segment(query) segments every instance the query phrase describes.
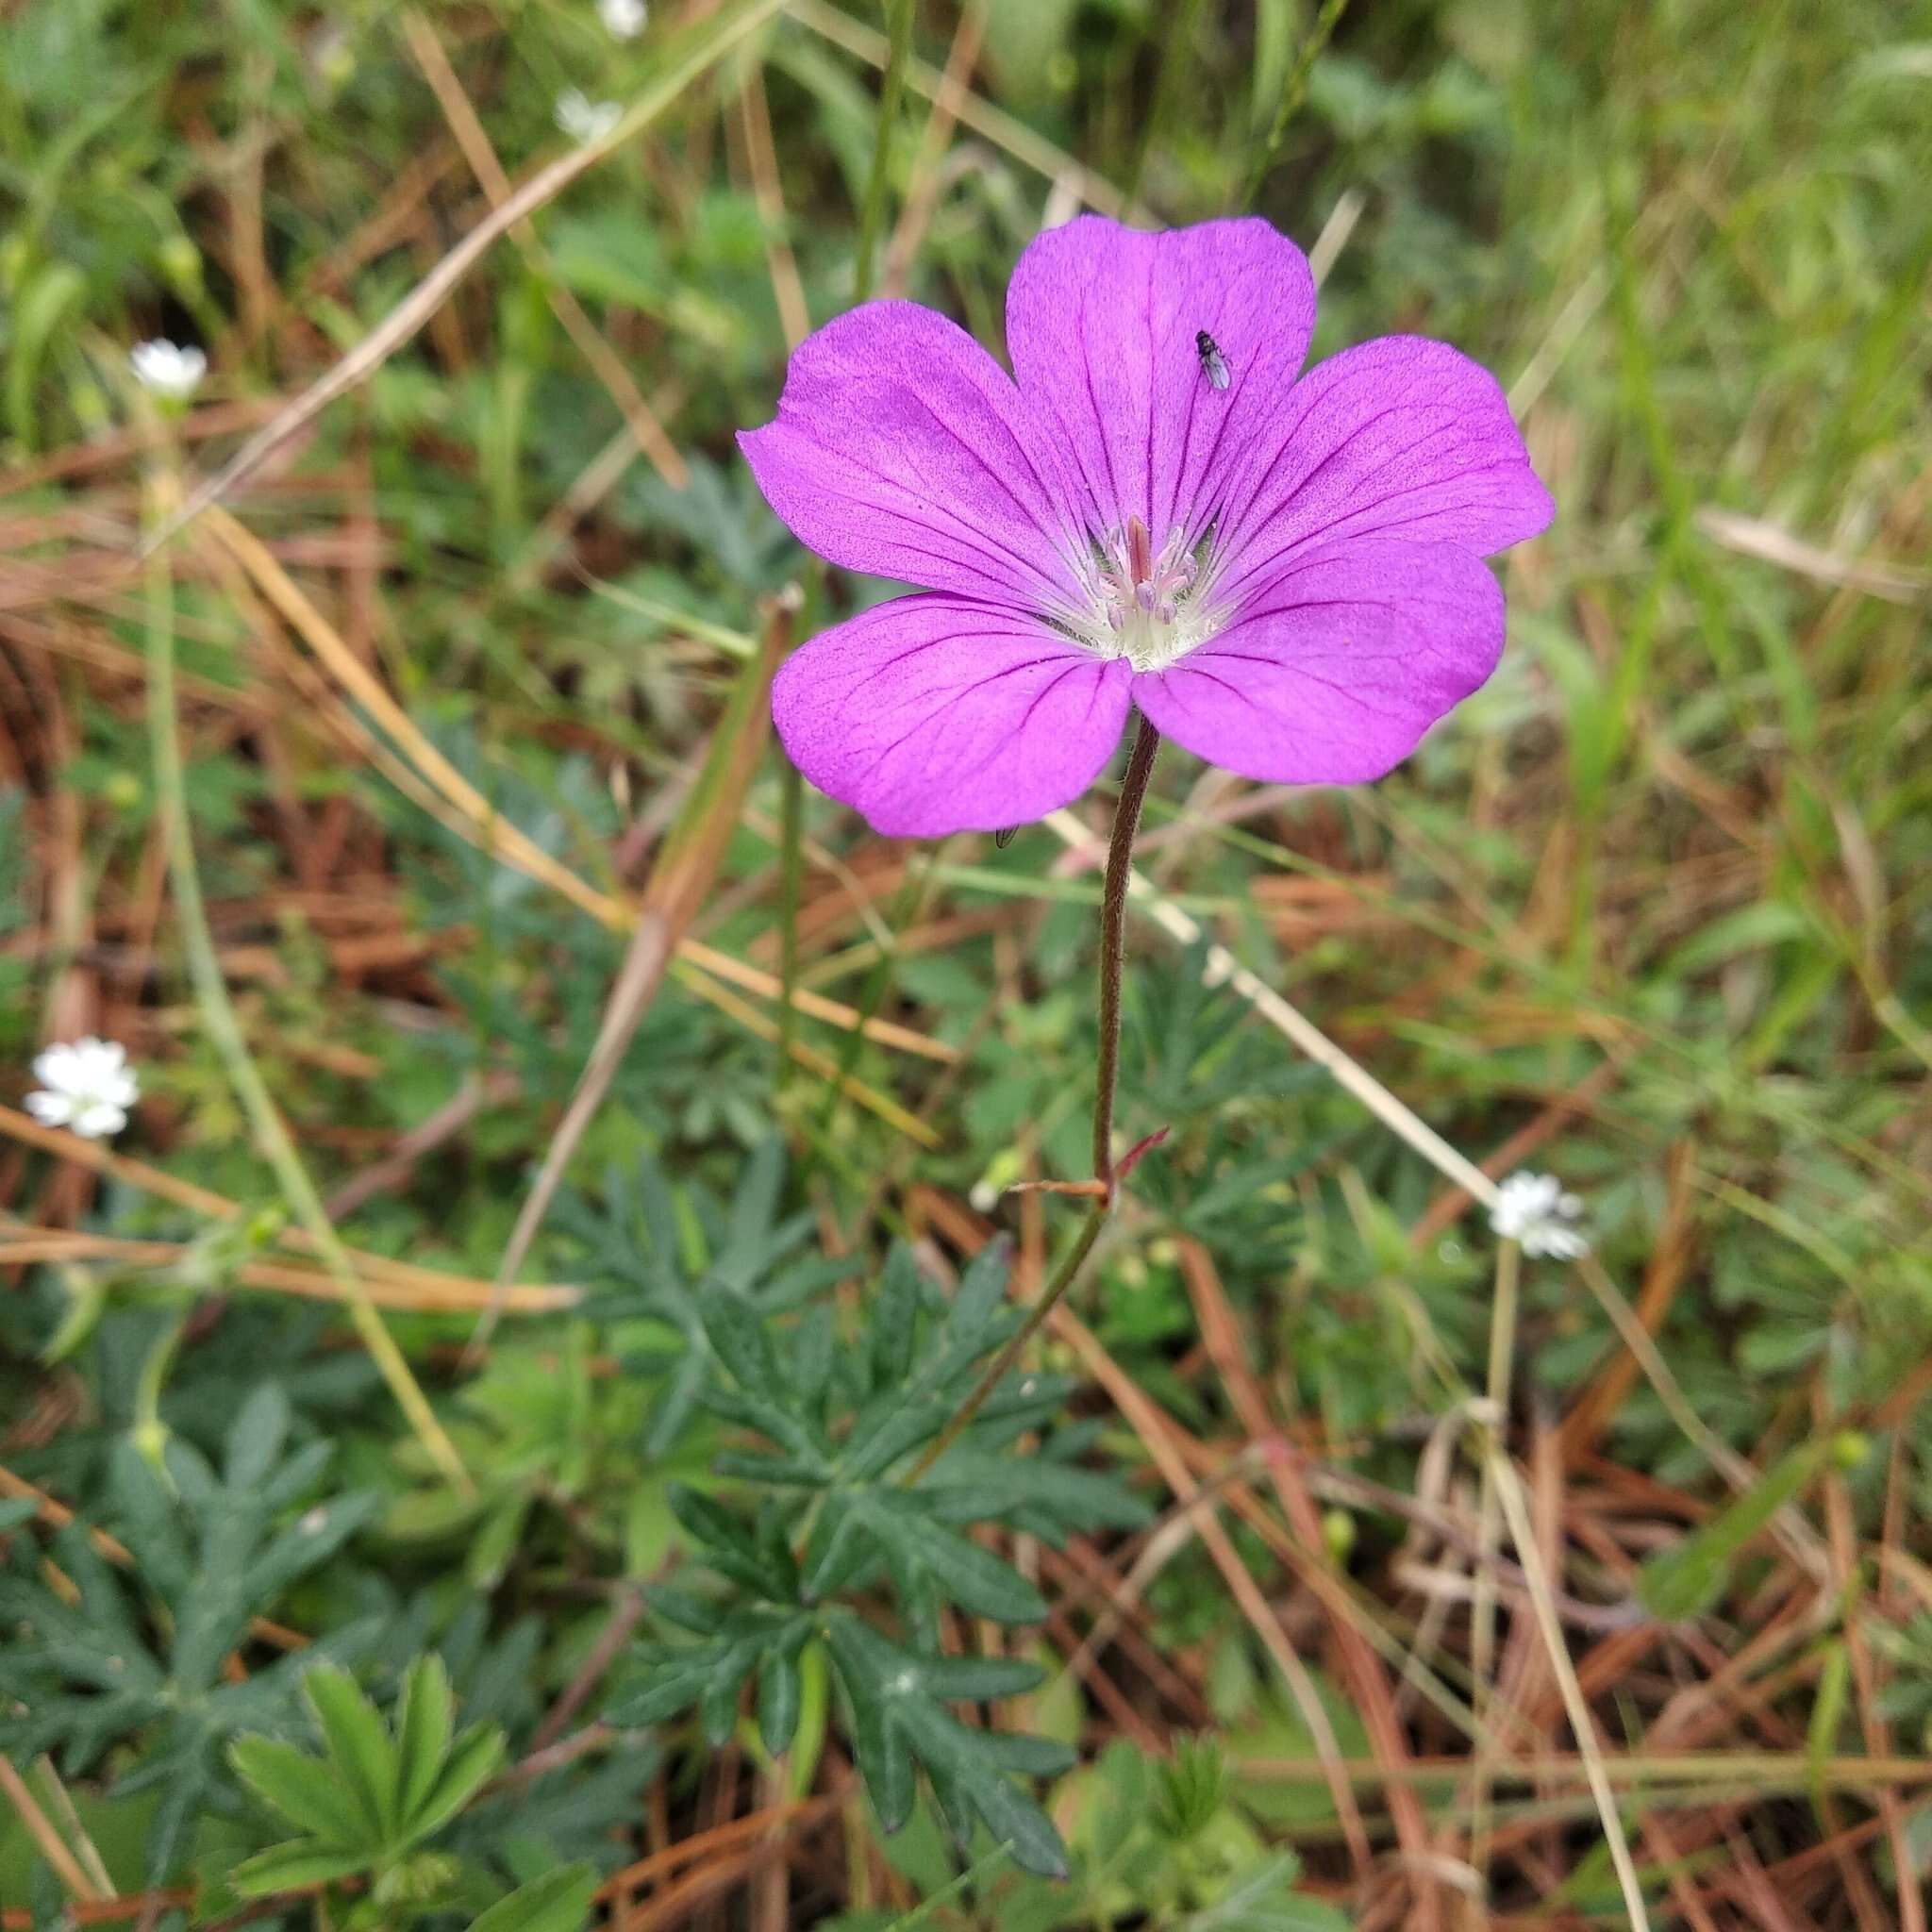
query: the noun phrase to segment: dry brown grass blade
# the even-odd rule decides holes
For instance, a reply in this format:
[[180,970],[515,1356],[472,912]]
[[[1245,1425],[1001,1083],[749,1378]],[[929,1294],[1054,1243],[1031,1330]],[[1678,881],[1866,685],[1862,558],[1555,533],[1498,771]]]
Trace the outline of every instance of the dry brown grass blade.
[[[1242,964],[1224,946],[1213,942],[1207,951],[1202,983],[1229,986],[1272,1025],[1459,1188],[1486,1208],[1493,1209],[1498,1198],[1497,1184],[1441,1137],[1279,993]],[[1205,937],[1200,922],[1154,886],[1138,868],[1129,874],[1129,901],[1182,945],[1195,945]],[[1044,822],[1073,851],[1091,856],[1104,850],[1104,843],[1073,811],[1063,808],[1048,814]]]
[[242,1211],[239,1205],[219,1194],[60,1128],[48,1127],[25,1114],[0,1104],[0,1133],[81,1166],[104,1177],[117,1179],[206,1217],[225,1221],[236,1219]]
[[[540,278],[550,307],[582,356],[610,394],[639,448],[670,489],[682,491],[689,483],[689,470],[618,354],[604,338],[573,292],[557,280],[531,224],[526,220],[513,224],[510,234]],[[495,209],[503,207],[515,192],[434,29],[413,7],[400,16],[404,35],[476,178]]]
[[[441,821],[488,853],[549,887],[612,931],[629,931],[636,909],[623,898],[602,891],[548,854],[496,810],[431,741],[258,540],[219,508],[208,510],[208,525],[278,614],[313,650],[326,670],[407,756],[416,774],[461,816],[456,820],[431,805]],[[678,942],[677,954],[709,973],[769,999],[780,996],[776,977],[686,937]],[[955,1049],[893,1023],[874,1019],[862,1023],[865,1037],[884,1045],[950,1064],[958,1057]],[[856,1009],[815,993],[801,991],[794,996],[798,1011],[848,1030],[861,1027]]]
[[[327,671],[406,754],[416,775],[404,786],[419,803],[440,795],[458,815],[453,817],[433,802],[425,806],[450,828],[492,856],[548,886],[612,931],[629,931],[636,911],[625,899],[600,891],[547,853],[498,812],[435,746],[258,540],[220,508],[208,510],[207,525],[283,620],[311,647]],[[801,990],[793,999],[798,1010],[888,1046],[948,1063],[958,1058],[955,1049],[893,1023],[869,1019],[839,1002]],[[677,944],[679,958],[769,999],[781,996],[777,978],[687,937]],[[848,1091],[903,1132],[903,1112],[859,1081]],[[685,982],[725,1011],[734,1010],[693,977]],[[385,753],[384,770],[396,780],[393,755]],[[801,1064],[814,1065],[799,1043],[793,1045]],[[422,793],[425,780],[434,792]]]
[[[1632,1932],[1648,1932],[1649,1923],[1642,1890],[1628,1845],[1592,1717],[1571,1659],[1555,1602],[1555,1596],[1520,1478],[1504,1450],[1491,1441],[1485,1455],[1528,1585],[1537,1625],[1583,1761],[1588,1784],[1598,1813]],[[1483,1426],[1492,1431],[1502,1419],[1492,1414],[1483,1417]]]
[[[1256,1444],[1279,1443],[1282,1434],[1246,1357],[1241,1333],[1209,1254],[1191,1237],[1178,1243],[1179,1259],[1204,1341],[1243,1429]],[[1395,1773],[1406,1759],[1407,1748],[1390,1684],[1374,1651],[1349,1617],[1324,1595],[1344,1676],[1355,1695],[1377,1759]],[[1425,1879],[1431,1850],[1427,1824],[1417,1798],[1397,1777],[1391,1780],[1389,1801],[1400,1848],[1415,1876],[1416,1925],[1424,1932],[1442,1924],[1439,1890]],[[1284,1514],[1304,1548],[1316,1553],[1324,1548],[1320,1512],[1288,1455],[1277,1452],[1264,1458]]]
[[[1695,1156],[1694,1144],[1687,1140],[1674,1144],[1666,1163],[1667,1202],[1663,1220],[1634,1309],[1636,1321],[1648,1336],[1659,1333],[1678,1289],[1688,1274],[1696,1248],[1690,1176]],[[1565,1459],[1573,1464],[1594,1448],[1603,1430],[1619,1412],[1639,1373],[1638,1359],[1624,1348],[1584,1391],[1561,1424],[1560,1436]]]
[[1932,573],[1851,557],[1809,543],[1773,523],[1708,504],[1696,509],[1692,521],[1702,533],[1722,547],[1772,563],[1800,575],[1898,604],[1917,605],[1932,597]]
[[[1126,201],[1112,184],[1021,122],[962,87],[954,87],[932,67],[915,58],[907,63],[906,84],[924,98],[943,103],[956,119],[1053,183],[1067,183],[1086,206],[1119,220],[1146,220],[1145,209]],[[791,0],[789,11],[800,24],[875,68],[885,68],[888,49],[887,37],[842,13],[823,0]]]
[[[65,1907],[64,1920],[75,1926],[110,1925],[135,1921],[150,1925],[172,1907],[192,1906],[196,1894],[191,1887],[176,1888],[119,1895],[92,1903],[73,1901]],[[34,1932],[40,1922],[25,1908],[0,1907],[0,1932]]]
[[108,1895],[83,1867],[46,1815],[19,1771],[8,1759],[0,1756],[0,1796],[5,1796],[26,1831],[73,1900],[88,1904],[101,1903]]
[[[1341,1765],[1340,1743],[1307,1671],[1294,1652],[1271,1607],[1215,1515],[1205,1513],[1196,1531],[1260,1641],[1279,1670],[1319,1751],[1344,1838],[1358,1874],[1366,1879],[1374,1859],[1366,1829]],[[1070,1344],[1137,1434],[1177,1503],[1192,1504],[1204,1487],[1190,1468],[1178,1430],[1163,1411],[1115,1361],[1100,1341],[1062,1302],[1050,1310],[1049,1325],[1055,1336]],[[990,1239],[986,1224],[936,1190],[919,1189],[918,1201],[963,1250],[975,1253]],[[1239,1485],[1229,1482],[1228,1494],[1237,1494]]]
[[[193,1254],[190,1243],[131,1240],[51,1229],[16,1237],[0,1229],[0,1267],[49,1261],[117,1261],[151,1270],[175,1266]],[[377,1307],[411,1312],[455,1314],[479,1311],[490,1304],[492,1285],[453,1277],[410,1281],[388,1275],[360,1274],[363,1291]],[[309,1299],[340,1302],[342,1291],[327,1274],[269,1261],[242,1261],[233,1272],[235,1286]],[[504,1303],[504,1312],[535,1315],[563,1312],[581,1302],[581,1291],[571,1285],[535,1284],[518,1288]]]
[[494,1291],[470,1340],[472,1360],[490,1339],[505,1297],[546,1214],[566,1167],[611,1082],[685,933],[708,891],[736,827],[744,794],[762,757],[770,731],[769,693],[773,676],[789,645],[797,598],[772,599],[766,609],[759,655],[741,672],[701,772],[658,855],[638,907],[634,930],[582,1075],[516,1222],[497,1272]]
[[605,136],[569,151],[529,178],[456,245],[375,330],[248,441],[215,475],[197,486],[173,513],[159,522],[140,547],[142,557],[151,554],[257,470],[282,444],[336,400],[359,385],[429,321],[446,297],[498,239],[536,212],[607,156],[633,139],[676,101],[705,71],[781,8],[785,0],[727,0],[727,4],[684,36],[675,55]]
[[986,8],[976,4],[963,7],[915,158],[901,214],[886,249],[878,293],[885,298],[903,296],[918,247],[938,202],[943,180],[941,165],[957,124],[958,104],[968,96],[967,81],[977,59],[987,23]]
[[[62,1129],[44,1126],[30,1117],[0,1104],[0,1133],[108,1177],[117,1179],[209,1219],[232,1224],[245,1212],[239,1203]],[[487,1285],[363,1250],[347,1249],[361,1279],[416,1285],[427,1290],[441,1288],[487,1292]],[[312,1253],[312,1244],[301,1228],[284,1227],[275,1237],[284,1245]]]
[[[1368,1837],[1350,1785],[1342,1772],[1340,1745],[1312,1679],[1295,1653],[1271,1606],[1216,1516],[1205,1514],[1198,1524],[1199,1537],[1257,1635],[1278,1668],[1317,1746],[1343,1835],[1359,1876],[1366,1877],[1374,1861]],[[1063,1305],[1053,1309],[1050,1322],[1055,1333],[1074,1349],[1133,1427],[1177,1500],[1191,1501],[1199,1487],[1158,1407],[1119,1366],[1093,1335]]]
[[[867,1108],[910,1143],[928,1148],[941,1145],[941,1138],[925,1118],[918,1117],[848,1073],[841,1072],[836,1060],[805,1041],[795,1040],[790,1044],[792,1060],[857,1103]],[[713,985],[692,964],[681,959],[674,969],[681,982],[758,1038],[775,1045],[781,1033],[777,1024],[724,988]]]
[[787,348],[795,349],[810,329],[810,316],[795,256],[787,236],[787,218],[782,181],[760,66],[748,62],[739,99],[746,162],[765,236],[768,271]]
[[[1871,1612],[1857,1583],[1862,1561],[1854,1506],[1842,1472],[1828,1468],[1824,1482],[1828,1541],[1835,1575],[1844,1602],[1843,1635],[1860,1729],[1868,1755],[1886,1757],[1891,1750],[1891,1729],[1879,1709],[1881,1666],[1866,1636],[1866,1619]],[[1914,1850],[1906,1815],[1892,1791],[1880,1791],[1878,1805],[1898,1873],[1915,1870]],[[1897,1890],[1900,1932],[1926,1932],[1925,1898],[1919,1886],[1900,1884]],[[1813,1381],[1814,1427],[1828,1431],[1834,1420],[1822,1382]],[[1847,1873],[1848,1887],[1863,1920],[1867,1890]],[[1826,1822],[1836,1831],[1839,1821],[1827,1811]]]
[[721,1854],[769,1832],[799,1828],[836,1810],[844,1801],[841,1792],[762,1809],[684,1840],[619,1869],[602,1883],[596,1896],[604,1902],[619,1902],[641,1886],[651,1884],[690,1864]]

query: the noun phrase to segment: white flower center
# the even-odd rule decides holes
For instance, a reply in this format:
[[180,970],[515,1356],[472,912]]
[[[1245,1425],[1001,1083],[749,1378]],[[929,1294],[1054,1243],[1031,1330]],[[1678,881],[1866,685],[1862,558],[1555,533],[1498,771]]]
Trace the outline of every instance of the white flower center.
[[1079,641],[1108,658],[1125,657],[1137,672],[1160,672],[1210,638],[1222,627],[1227,613],[1211,602],[1212,561],[1211,534],[1190,545],[1185,529],[1174,527],[1157,556],[1145,522],[1134,515],[1122,526],[1092,541],[1074,570],[1086,597],[1067,625]]

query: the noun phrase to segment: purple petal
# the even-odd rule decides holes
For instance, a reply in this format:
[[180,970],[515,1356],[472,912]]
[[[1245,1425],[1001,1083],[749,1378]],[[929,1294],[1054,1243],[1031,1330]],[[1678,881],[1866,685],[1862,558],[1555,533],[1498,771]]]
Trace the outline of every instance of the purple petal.
[[1103,768],[1117,742],[1129,708],[1129,672],[1124,660],[1099,658],[1024,616],[940,593],[896,598],[816,636],[784,662],[774,684],[773,708],[777,732],[797,767],[821,790],[858,809],[878,833],[928,838],[961,830],[995,830],[1030,822],[1079,795]]
[[1229,594],[1266,580],[1296,551],[1374,534],[1414,541],[1449,541],[1487,556],[1541,532],[1553,517],[1552,500],[1533,472],[1502,391],[1488,371],[1444,343],[1418,337],[1388,337],[1352,348],[1318,365],[1299,383],[1266,440],[1250,454],[1241,474],[1226,473],[1219,490],[1224,505],[1219,547],[1227,560],[1222,587]]
[[775,422],[738,439],[773,509],[808,548],[848,569],[1025,607],[1064,601],[1070,578],[1061,552],[1061,492],[1041,475],[1025,408],[1012,382],[971,336],[946,318],[913,304],[894,301],[864,304],[816,331],[792,354]]
[[1505,625],[1503,593],[1487,565],[1461,545],[1372,538],[1299,559],[1222,634],[1163,672],[1135,678],[1133,700],[1158,729],[1205,759],[1263,783],[1343,784],[1375,780],[1410,754],[1428,727],[1487,679],[1501,654]]
[[[1312,329],[1315,305],[1311,275],[1299,248],[1257,218],[1219,221],[1158,235],[1134,231],[1097,216],[1084,216],[1038,237],[1022,255],[1009,286],[1007,317],[1008,349],[1018,382],[1035,416],[1061,442],[1098,528],[1117,527],[1134,514],[1145,519],[1158,545],[1175,524],[1196,527],[1207,512],[1203,478],[1235,465],[1286,406]],[[1204,370],[1197,336],[1208,333],[1230,372],[1229,387],[1217,391]]]

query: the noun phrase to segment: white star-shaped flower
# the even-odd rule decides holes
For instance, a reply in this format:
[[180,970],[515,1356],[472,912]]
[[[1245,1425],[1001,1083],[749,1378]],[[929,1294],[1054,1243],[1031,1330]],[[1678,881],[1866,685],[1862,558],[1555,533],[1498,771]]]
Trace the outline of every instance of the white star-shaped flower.
[[175,401],[185,401],[198,388],[207,372],[207,357],[199,347],[178,345],[162,338],[139,342],[129,353],[129,363],[139,382],[153,394]]
[[90,1036],[76,1042],[53,1044],[37,1056],[32,1068],[42,1088],[26,1095],[26,1109],[44,1125],[65,1127],[86,1139],[103,1139],[116,1134],[126,1124],[127,1111],[139,1098],[139,1084],[121,1044]]
[[645,0],[598,0],[598,11],[605,28],[614,38],[626,41],[637,38],[642,31],[648,20],[648,7]]
[[1556,1176],[1519,1171],[1504,1179],[1491,1220],[1495,1234],[1519,1243],[1525,1255],[1574,1259],[1590,1251],[1587,1238],[1574,1225],[1584,1210],[1579,1197],[1563,1190]]
[[617,103],[606,101],[591,102],[579,89],[570,89],[558,98],[555,110],[556,125],[566,136],[581,144],[591,144],[607,137],[621,119],[622,109]]

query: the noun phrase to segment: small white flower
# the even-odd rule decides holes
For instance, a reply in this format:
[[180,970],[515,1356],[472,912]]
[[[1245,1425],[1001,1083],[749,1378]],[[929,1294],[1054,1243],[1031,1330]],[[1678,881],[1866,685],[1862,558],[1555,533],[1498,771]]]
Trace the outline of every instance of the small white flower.
[[173,400],[185,400],[197,389],[207,373],[207,355],[198,347],[178,345],[162,338],[138,343],[129,353],[129,363],[138,380],[153,394]]
[[999,1190],[989,1180],[983,1178],[974,1184],[969,1192],[969,1204],[974,1210],[982,1215],[991,1214],[998,1205],[1000,1197]]
[[558,98],[555,110],[556,124],[564,134],[580,144],[590,144],[603,140],[616,126],[623,110],[617,103],[606,101],[592,102],[578,89],[570,89]]
[[605,28],[614,38],[626,41],[636,38],[643,29],[648,20],[648,7],[645,0],[598,0],[598,11]]
[[42,1089],[26,1095],[27,1110],[43,1124],[67,1128],[86,1139],[108,1138],[126,1125],[127,1112],[139,1097],[139,1084],[121,1044],[91,1037],[73,1043],[59,1043],[47,1048],[33,1061],[33,1071]]
[[1500,1237],[1517,1241],[1526,1255],[1575,1259],[1589,1251],[1589,1241],[1574,1224],[1582,1215],[1583,1204],[1577,1196],[1564,1191],[1556,1176],[1519,1171],[1504,1179],[1491,1218],[1491,1227]]

